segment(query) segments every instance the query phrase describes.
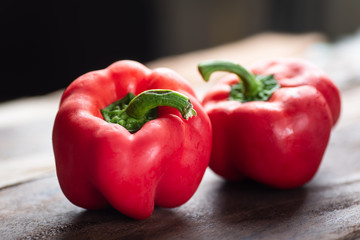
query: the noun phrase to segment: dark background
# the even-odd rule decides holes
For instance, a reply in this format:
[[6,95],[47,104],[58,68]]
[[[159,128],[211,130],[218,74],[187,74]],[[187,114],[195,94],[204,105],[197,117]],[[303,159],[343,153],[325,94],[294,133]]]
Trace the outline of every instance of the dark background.
[[42,1],[2,1],[0,5],[1,31],[0,45],[2,61],[1,66],[1,82],[0,101],[8,100],[24,96],[44,94],[65,87],[76,78],[86,72],[106,67],[116,60],[129,59],[145,62],[164,56],[177,54],[210,47],[244,38],[262,31],[271,31],[297,33],[313,31],[322,32],[332,41],[349,34],[353,34],[358,29],[360,21],[360,1],[354,0],[202,0],[193,1],[189,0],[180,1],[176,0],[100,1],[58,1],[54,0]]

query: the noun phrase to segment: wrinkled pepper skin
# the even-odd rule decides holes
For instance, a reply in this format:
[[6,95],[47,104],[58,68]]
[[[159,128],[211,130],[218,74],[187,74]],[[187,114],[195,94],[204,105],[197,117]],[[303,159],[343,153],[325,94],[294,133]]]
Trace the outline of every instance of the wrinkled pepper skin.
[[[75,205],[88,209],[100,209],[110,205],[122,213],[134,219],[146,219],[153,213],[154,205],[167,208],[176,207],[188,201],[198,187],[209,162],[212,138],[211,123],[189,84],[176,73],[168,69],[162,68],[151,70],[136,61],[123,60],[114,63],[105,69],[88,73],[80,77],[70,84],[63,94],[53,129],[53,147],[56,163],[56,169],[59,182],[64,195]],[[187,120],[182,119],[178,111],[170,107],[159,107],[159,117],[148,122],[138,131],[132,134],[120,125],[106,122],[101,114],[100,110],[131,92],[135,95],[149,89],[172,89],[189,97],[198,115]]]
[[239,82],[239,77],[234,74],[228,74],[215,85],[205,96],[202,103],[211,120],[213,129],[213,141],[212,154],[209,166],[217,174],[228,180],[239,181],[245,178],[249,178],[272,187],[285,189],[299,187],[311,180],[317,171],[327,146],[331,130],[339,118],[340,112],[340,92],[330,79],[319,69],[306,61],[298,59],[276,59],[259,62],[252,65],[249,71],[256,75],[273,75],[281,87],[272,94],[268,101],[253,101],[244,103],[229,100],[230,86]]

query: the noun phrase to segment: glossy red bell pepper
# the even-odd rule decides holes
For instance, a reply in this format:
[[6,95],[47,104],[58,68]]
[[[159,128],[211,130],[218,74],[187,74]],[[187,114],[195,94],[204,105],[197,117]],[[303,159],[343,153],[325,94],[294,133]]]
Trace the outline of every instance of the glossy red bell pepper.
[[186,202],[193,195],[201,181],[210,158],[212,133],[210,121],[189,84],[173,71],[163,68],[151,70],[137,62],[124,60],[116,62],[105,69],[88,73],[75,80],[63,93],[53,129],[53,145],[58,179],[62,190],[67,198],[75,205],[89,209],[98,209],[111,205],[120,212],[134,219],[144,219],[149,217],[154,209],[154,205],[162,207],[176,207]]
[[205,61],[199,65],[199,70],[206,81],[214,71],[225,71],[236,74],[228,74],[205,95],[203,105],[212,122],[213,132],[213,143],[210,167],[213,171],[226,179],[236,181],[247,177],[270,186],[280,188],[293,188],[303,185],[313,178],[318,169],[327,145],[332,127],[337,122],[340,112],[340,95],[338,89],[322,71],[306,61],[297,59],[275,59],[261,62],[254,64],[249,72],[238,64],[224,61]]

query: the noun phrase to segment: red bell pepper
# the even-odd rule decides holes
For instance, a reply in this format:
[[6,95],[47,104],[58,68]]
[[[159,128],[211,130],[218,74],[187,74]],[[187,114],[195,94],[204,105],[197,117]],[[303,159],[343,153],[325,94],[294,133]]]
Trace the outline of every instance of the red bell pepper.
[[145,219],[151,215],[155,205],[162,207],[176,207],[186,202],[194,193],[200,183],[210,158],[212,133],[210,121],[190,86],[176,73],[168,69],[162,68],[151,70],[137,62],[124,60],[116,62],[105,69],[88,73],[80,77],[70,84],[63,94],[53,128],[53,145],[58,179],[63,193],[73,204],[88,209],[99,209],[111,205],[120,212],[135,219]]
[[332,127],[338,120],[340,112],[340,95],[338,89],[324,73],[316,67],[306,61],[297,59],[276,59],[258,63],[253,66],[250,72],[239,65],[231,62],[221,61],[206,61],[199,64],[199,70],[205,80],[208,80],[211,74],[216,71],[225,71],[236,74],[228,74],[206,93],[202,103],[211,120],[213,129],[213,141],[212,154],[209,166],[216,173],[228,180],[237,181],[247,177],[270,186],[280,188],[293,188],[303,185],[313,178],[318,169],[327,145]]

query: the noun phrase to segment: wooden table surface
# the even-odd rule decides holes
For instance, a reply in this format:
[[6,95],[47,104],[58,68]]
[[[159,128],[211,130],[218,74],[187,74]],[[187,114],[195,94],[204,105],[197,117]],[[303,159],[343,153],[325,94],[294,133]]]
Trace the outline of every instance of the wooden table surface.
[[[97,211],[88,211],[73,205],[66,199],[60,190],[54,170],[54,161],[51,145],[51,130],[61,92],[33,98],[22,99],[0,104],[0,239],[360,239],[360,109],[357,105],[360,101],[360,86],[354,86],[350,89],[342,89],[342,114],[339,122],[332,133],[330,142],[318,173],[311,182],[300,188],[292,190],[277,190],[249,181],[233,184],[224,181],[208,170],[198,190],[190,201],[175,209],[156,208],[153,215],[149,219],[141,221],[132,220],[110,208]],[[216,48],[183,55],[170,57],[149,63],[150,67],[165,66],[173,68],[192,82],[200,97],[209,86],[201,82],[195,68],[190,71],[186,66],[199,60],[219,57],[236,60],[245,64],[257,59],[274,56],[300,56],[309,44],[322,40],[321,35],[313,34],[299,35],[262,34],[246,40]],[[249,53],[249,48],[263,50],[254,55]]]

